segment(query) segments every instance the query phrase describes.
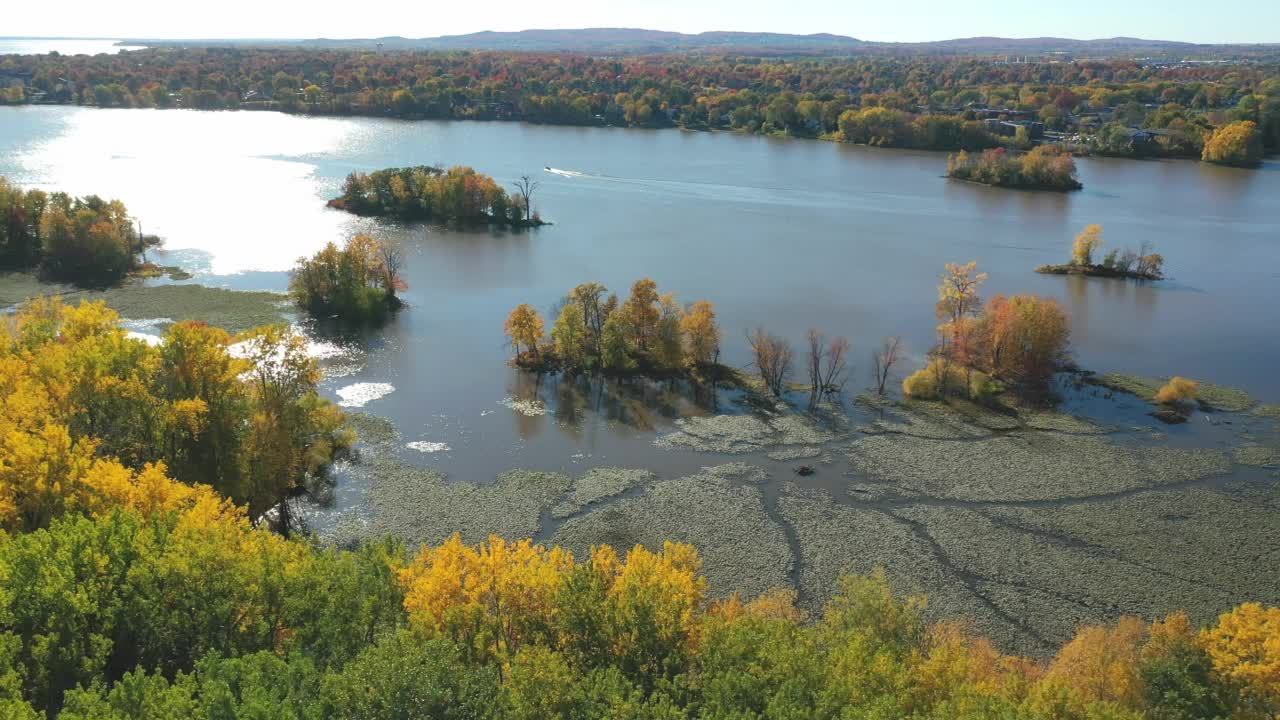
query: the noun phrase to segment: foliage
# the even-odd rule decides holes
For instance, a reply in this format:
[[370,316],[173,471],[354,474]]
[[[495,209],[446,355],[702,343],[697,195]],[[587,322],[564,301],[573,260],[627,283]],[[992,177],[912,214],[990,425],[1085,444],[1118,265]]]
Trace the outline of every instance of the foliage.
[[470,167],[457,166],[446,169],[429,166],[381,169],[372,173],[354,172],[346,177],[340,197],[330,201],[329,205],[360,215],[389,216],[407,220],[452,221],[520,226],[543,224],[540,220],[526,215],[524,202],[510,197],[491,177],[480,174]]
[[117,283],[137,266],[136,253],[142,249],[141,240],[123,203],[117,200],[107,201],[93,195],[77,199],[60,192],[49,194],[39,190],[24,191],[0,176],[0,269],[28,269],[38,267],[51,278],[91,287],[101,287]]
[[522,347],[526,349],[535,360],[540,357],[539,345],[543,340],[545,329],[544,321],[540,315],[531,305],[521,304],[511,311],[504,325],[504,332],[511,340],[519,361]]
[[1093,265],[1093,255],[1103,245],[1102,236],[1103,226],[1096,224],[1090,224],[1076,236],[1072,249],[1072,264],[1080,266],[1088,266]]
[[[324,473],[335,454],[353,442],[341,413],[316,395],[319,373],[301,338],[278,327],[255,331],[232,353],[231,336],[219,329],[191,322],[172,325],[159,347],[128,338],[114,313],[99,303],[68,307],[55,300],[35,300],[0,324],[0,529],[29,530],[47,526],[54,518],[67,513],[101,514],[111,508],[128,507],[153,515],[213,498],[210,487],[259,513],[282,502],[292,491]],[[190,485],[170,481],[170,473]]]
[[1261,164],[1263,152],[1262,136],[1256,123],[1249,119],[1230,123],[1216,130],[1205,144],[1202,157],[1205,162],[1244,167],[1252,167]]
[[1275,65],[1214,62],[1192,66],[1140,63],[1124,58],[1046,63],[1005,63],[987,56],[943,57],[880,49],[842,58],[746,57],[730,52],[689,55],[599,57],[568,53],[436,52],[370,52],[366,49],[167,47],[103,56],[15,56],[6,61],[31,90],[46,93],[45,100],[108,107],[176,107],[206,109],[271,109],[294,113],[524,121],[578,125],[675,126],[801,136],[840,136],[858,142],[943,149],[981,149],[991,143],[981,120],[1038,118],[1056,130],[1090,130],[1085,118],[1102,116],[1122,124],[1171,130],[1170,154],[1198,153],[1200,128],[1228,119],[1257,121],[1271,150],[1280,146]]
[[1206,629],[1201,633],[1200,641],[1212,662],[1215,671],[1222,677],[1238,685],[1244,698],[1252,710],[1263,717],[1280,715],[1280,607],[1266,608],[1258,603],[1245,603],[1220,617],[1216,626]]
[[68,513],[39,530],[0,538],[0,709],[13,718],[119,719],[193,717],[317,718],[792,717],[1028,718],[1035,720],[1142,718],[1266,717],[1276,709],[1274,658],[1280,609],[1246,603],[1198,634],[1181,613],[1148,626],[1132,617],[1110,626],[1084,627],[1047,663],[1003,654],[987,640],[954,623],[927,623],[924,598],[897,596],[880,570],[868,577],[846,577],[814,622],[795,606],[794,590],[776,590],[753,599],[708,600],[699,557],[690,546],[667,542],[659,552],[636,546],[624,556],[602,545],[580,562],[564,549],[496,538],[472,547],[455,538],[407,558],[404,547],[387,541],[352,550],[323,549],[251,526],[242,508],[209,497],[154,513],[120,505],[93,518]]
[[974,331],[974,362],[994,377],[1032,397],[1043,396],[1052,382],[1053,374],[1066,359],[1071,330],[1070,319],[1056,300],[1033,295],[997,296],[988,301]]
[[919,399],[937,399],[957,395],[977,400],[990,400],[1003,384],[1031,399],[1042,400],[1048,396],[1054,372],[1067,358],[1070,335],[1070,319],[1055,300],[1031,295],[1006,297],[997,295],[982,306],[978,290],[988,275],[978,272],[974,261],[964,265],[946,263],[935,310],[940,323],[938,327],[939,342],[930,353],[932,359],[927,366],[908,376],[903,383],[904,395]]
[[1071,155],[1050,145],[1040,145],[1021,155],[1015,155],[1002,148],[987,150],[977,155],[963,151],[948,157],[947,176],[995,186],[1025,189],[1063,191],[1077,190],[1082,187],[1076,176],[1076,166]]
[[512,311],[504,328],[516,352],[515,364],[532,370],[599,371],[616,375],[637,372],[667,378],[714,367],[719,357],[720,333],[713,304],[699,300],[686,308],[677,304],[674,293],[659,294],[656,281],[644,278],[634,283],[629,297],[621,302],[600,283],[587,283],[577,286],[564,299],[552,327],[550,345],[543,341],[544,322],[532,306],[523,303]]
[[1181,405],[1195,400],[1197,393],[1198,385],[1195,381],[1175,376],[1156,393],[1154,399],[1156,403],[1167,405]]
[[398,248],[385,246],[368,235],[358,234],[348,240],[341,251],[331,242],[311,258],[300,258],[291,274],[290,295],[297,307],[316,317],[336,317],[349,322],[375,322],[383,320],[388,312],[399,308],[401,304],[396,293],[405,286],[398,275]]

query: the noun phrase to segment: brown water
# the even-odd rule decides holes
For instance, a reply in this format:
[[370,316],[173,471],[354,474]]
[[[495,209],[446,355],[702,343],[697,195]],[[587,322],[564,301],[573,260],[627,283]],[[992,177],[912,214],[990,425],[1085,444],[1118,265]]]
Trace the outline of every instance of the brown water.
[[[1266,402],[1280,401],[1276,364],[1280,357],[1280,163],[1252,172],[1190,162],[1080,161],[1084,191],[1068,195],[1017,192],[946,181],[943,155],[723,134],[364,119],[316,119],[264,113],[218,113],[42,107],[0,109],[0,173],[21,183],[118,197],[169,245],[168,260],[197,270],[196,283],[282,291],[292,260],[360,229],[403,239],[409,249],[407,310],[383,330],[334,340],[344,348],[325,387],[330,394],[357,383],[388,383],[393,391],[367,403],[364,410],[395,420],[407,442],[433,443],[403,454],[464,479],[485,480],[510,467],[579,471],[597,465],[647,466],[668,474],[714,462],[708,456],[654,449],[653,440],[679,416],[734,408],[681,389],[539,381],[508,369],[502,323],[511,306],[526,301],[546,310],[579,281],[598,280],[623,294],[633,280],[650,276],[685,301],[704,298],[717,304],[728,363],[746,363],[744,332],[759,324],[799,342],[809,326],[852,338],[856,365],[851,388],[866,385],[869,353],[883,335],[903,335],[915,366],[931,341],[936,278],[944,262],[976,260],[990,276],[984,294],[1031,292],[1060,298],[1072,314],[1076,360],[1090,370],[1181,375],[1244,388]],[[526,173],[543,183],[534,204],[554,225],[527,232],[464,232],[359,220],[323,207],[348,171],[421,163],[468,164],[507,183]],[[1164,255],[1171,280],[1150,284],[1036,275],[1034,266],[1066,260],[1072,237],[1088,223],[1103,223],[1108,246],[1135,246],[1147,239]],[[512,409],[510,399],[541,401],[548,413],[530,415]]]

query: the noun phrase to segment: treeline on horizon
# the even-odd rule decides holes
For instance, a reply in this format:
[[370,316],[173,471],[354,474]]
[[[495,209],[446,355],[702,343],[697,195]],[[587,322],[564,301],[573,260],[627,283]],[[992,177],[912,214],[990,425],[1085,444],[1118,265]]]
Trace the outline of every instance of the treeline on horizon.
[[[1133,60],[1097,60],[1050,63],[1003,63],[991,58],[887,58],[803,59],[667,56],[600,58],[574,54],[469,52],[373,52],[349,50],[222,48],[160,49],[94,56],[8,56],[0,61],[0,71],[43,93],[46,101],[110,107],[180,107],[202,109],[269,109],[301,113],[467,119],[514,119],[557,124],[594,124],[722,129],[867,142],[871,139],[846,132],[841,119],[849,112],[881,107],[914,116],[953,115],[957,122],[974,122],[973,105],[1025,113],[1051,130],[1075,130],[1078,117],[1105,113],[1112,119],[1091,131],[1091,151],[1117,155],[1199,156],[1212,129],[1231,121],[1255,121],[1266,152],[1280,151],[1280,66],[1259,64],[1209,64],[1190,67],[1145,65]],[[901,136],[883,145],[948,150],[976,150],[998,141],[983,129],[983,144],[962,142],[952,135]],[[1130,126],[1167,131],[1149,143],[1133,141]],[[7,88],[0,100],[26,102],[21,86]]]

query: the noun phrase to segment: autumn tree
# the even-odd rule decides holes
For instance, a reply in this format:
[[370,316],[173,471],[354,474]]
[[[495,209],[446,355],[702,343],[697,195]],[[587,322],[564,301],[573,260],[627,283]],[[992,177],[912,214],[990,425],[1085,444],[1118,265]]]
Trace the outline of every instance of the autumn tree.
[[[939,344],[935,351],[939,362],[932,365],[935,385],[939,394],[946,396],[949,392],[951,384],[950,363],[957,363],[963,368],[971,367],[973,349],[970,343],[970,319],[979,313],[981,302],[978,290],[987,278],[988,274],[975,272],[978,264],[974,261],[964,265],[947,263],[938,288],[938,299],[935,310],[938,321]],[[967,380],[964,387],[970,384]]]
[[1243,696],[1251,709],[1264,717],[1280,718],[1280,607],[1265,607],[1259,603],[1249,602],[1221,615],[1216,625],[1206,629],[1200,634],[1200,644],[1209,655],[1216,673],[1241,687]]
[[997,295],[988,302],[974,332],[975,359],[987,372],[1032,397],[1042,397],[1047,393],[1055,372],[1066,358],[1071,332],[1070,319],[1056,300],[1029,295],[1007,297]]
[[1205,143],[1202,155],[1203,161],[1219,164],[1253,168],[1261,163],[1263,153],[1262,136],[1256,123],[1250,120],[1242,120],[1225,125],[1217,129]]
[[511,341],[518,360],[522,352],[522,348],[528,351],[536,360],[539,355],[539,345],[545,333],[544,322],[539,313],[530,304],[521,304],[510,313],[504,325],[504,332]]
[[1102,238],[1103,226],[1096,224],[1087,225],[1082,232],[1077,235],[1074,241],[1072,251],[1072,264],[1081,267],[1088,267],[1094,265],[1094,254],[1102,245]]
[[681,328],[685,336],[688,363],[695,366],[704,366],[716,363],[719,355],[721,334],[716,319],[714,305],[707,301],[701,300],[692,303],[686,311],[681,321]]
[[635,282],[631,289],[631,293],[619,310],[625,318],[628,343],[639,352],[651,354],[658,332],[658,324],[661,317],[660,300],[657,290],[656,282],[650,279],[643,279]]
[[680,368],[684,365],[685,353],[682,325],[684,311],[676,301],[673,293],[663,294],[659,301],[660,313],[657,325],[654,346],[654,357],[658,367],[668,371]]
[[317,395],[317,387],[322,376],[318,364],[307,352],[306,338],[282,326],[256,329],[241,344],[245,357],[252,363],[246,382],[254,405],[244,442],[245,479],[249,512],[256,518],[269,510],[274,510],[273,526],[288,534],[297,523],[288,499],[298,490],[308,488],[310,482],[323,477],[337,453],[350,447],[355,441],[354,433],[345,426],[345,416],[337,407]]

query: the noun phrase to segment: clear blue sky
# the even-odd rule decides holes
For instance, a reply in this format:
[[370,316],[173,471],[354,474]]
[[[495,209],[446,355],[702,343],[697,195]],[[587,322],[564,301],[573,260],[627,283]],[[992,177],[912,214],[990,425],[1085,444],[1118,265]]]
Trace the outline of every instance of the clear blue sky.
[[1244,0],[1228,8],[1185,0],[1146,3],[1111,0],[1045,0],[1041,2],[959,2],[955,0],[915,0],[908,2],[852,0],[813,0],[791,3],[768,0],[489,0],[478,2],[426,0],[362,3],[345,0],[316,0],[305,3],[276,0],[224,0],[175,3],[170,0],[64,0],[54,5],[28,2],[6,2],[0,35],[30,36],[202,38],[257,37],[279,38],[404,36],[421,37],[489,30],[517,30],[531,28],[638,27],[686,32],[713,30],[772,31],[794,33],[827,32],[878,41],[923,41],[987,35],[1010,37],[1054,36],[1080,38],[1126,36],[1199,42],[1280,42],[1280,0]]

